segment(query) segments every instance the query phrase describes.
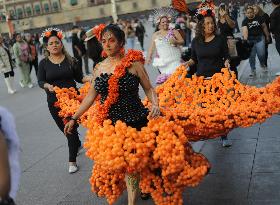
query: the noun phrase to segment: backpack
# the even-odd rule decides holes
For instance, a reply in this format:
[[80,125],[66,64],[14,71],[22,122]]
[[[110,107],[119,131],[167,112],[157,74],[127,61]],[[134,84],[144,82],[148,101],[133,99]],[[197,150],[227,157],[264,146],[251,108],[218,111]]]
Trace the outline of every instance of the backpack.
[[21,45],[20,43],[19,49],[20,47],[20,52],[19,59],[22,61],[27,63],[28,61],[29,63],[30,58],[29,51],[29,47],[27,43],[22,43]]

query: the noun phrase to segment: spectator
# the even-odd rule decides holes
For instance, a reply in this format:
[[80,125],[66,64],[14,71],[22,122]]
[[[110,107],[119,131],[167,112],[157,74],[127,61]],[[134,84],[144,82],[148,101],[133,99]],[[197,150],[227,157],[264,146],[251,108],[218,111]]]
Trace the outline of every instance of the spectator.
[[127,21],[126,23],[125,30],[124,28],[127,44],[127,49],[134,49],[135,39],[135,32],[132,25],[130,21]]
[[3,73],[4,73],[4,77],[5,81],[8,91],[9,94],[13,94],[17,91],[14,88],[14,77],[13,64],[11,56],[9,50],[3,43],[3,38],[0,34],[0,72]]
[[237,33],[240,33],[239,25],[238,24],[238,20],[239,10],[237,5],[233,5],[232,8],[230,15],[233,20],[234,20],[235,24],[235,29]]
[[21,87],[25,87],[27,86],[30,88],[34,87],[33,86],[30,75],[30,65],[29,65],[31,58],[29,47],[27,43],[23,40],[20,34],[16,34],[16,42],[13,46],[13,48],[16,64],[18,68],[19,68],[21,72],[21,76],[20,85]]
[[32,70],[33,65],[34,66],[36,75],[37,77],[38,69],[38,56],[36,47],[35,43],[34,43],[31,35],[29,34],[28,34],[24,37],[26,37],[26,42],[28,43],[30,52],[31,54],[31,59],[29,63],[30,65],[30,74]]
[[83,29],[80,34],[80,42],[81,50],[83,58],[85,68],[85,72],[87,75],[90,74],[89,69],[88,58],[88,54],[85,42],[85,40],[87,36],[86,37],[86,33]]
[[144,38],[145,34],[146,30],[145,32],[145,27],[143,25],[141,21],[137,20],[137,23],[135,35],[136,35],[140,44],[142,51],[144,51]]
[[[235,26],[236,25],[234,20],[229,16],[229,11],[228,7],[224,4],[222,4],[219,6],[218,13],[218,21],[217,25],[221,36],[224,37],[225,42],[228,42],[229,48],[235,43],[234,34],[233,34]],[[234,54],[231,52],[229,52],[230,56],[230,63],[231,61],[230,68],[233,72],[234,71],[238,79],[238,75],[237,66],[239,65],[240,61],[237,54],[238,53]]]
[[7,110],[0,106],[0,205],[15,205],[14,201],[18,188],[20,176],[20,167],[18,158],[19,150],[19,139],[16,132],[15,123],[13,117]]
[[[263,21],[266,25],[268,29],[269,32],[270,30],[270,18],[268,14],[263,11],[263,9],[261,9],[259,5],[256,4],[253,6],[254,10],[254,11],[256,15],[261,17],[263,20]],[[271,42],[272,44],[272,40],[269,34],[269,41],[266,41],[265,44],[265,65],[267,68],[268,54],[268,46]]]
[[247,17],[243,20],[242,25],[242,31],[244,40],[248,40],[253,46],[249,60],[251,71],[250,77],[256,77],[256,55],[257,55],[260,62],[262,68],[264,72],[267,72],[267,67],[265,64],[265,42],[270,40],[269,37],[269,33],[267,28],[262,18],[258,16],[255,15],[253,7],[249,6],[251,7],[247,7],[246,11],[246,15]]
[[86,33],[87,38],[83,41],[87,42],[87,50],[88,56],[93,62],[93,67],[97,66],[95,65],[102,61],[102,59],[101,55],[103,48],[102,50],[102,45],[100,43],[94,35],[93,33],[93,29],[88,30]]
[[[272,33],[276,43],[276,48],[280,56],[280,23],[280,0],[272,0],[272,2],[274,9],[270,16],[270,29]],[[279,74],[280,76],[280,73]]]
[[81,70],[82,73],[82,54],[83,56],[81,49],[82,49],[81,46],[81,42],[79,38],[78,39],[78,34],[80,30],[78,26],[73,26],[72,31],[72,48],[73,54],[77,61],[77,68]]
[[40,55],[42,55],[42,48],[41,50],[42,47],[40,43],[40,37],[38,33],[36,33],[34,39],[34,41],[36,48],[37,53],[39,50]]
[[191,17],[189,25],[189,27],[191,30],[191,41],[195,38],[196,30],[197,22],[195,18],[196,17]]

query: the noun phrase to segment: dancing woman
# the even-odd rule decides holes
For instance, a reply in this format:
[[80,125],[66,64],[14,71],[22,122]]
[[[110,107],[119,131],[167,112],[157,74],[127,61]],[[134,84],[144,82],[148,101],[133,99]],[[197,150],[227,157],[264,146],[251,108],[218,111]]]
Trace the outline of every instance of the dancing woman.
[[[197,69],[196,76],[203,76],[208,79],[212,77],[216,73],[220,72],[222,68],[226,67],[230,69],[228,50],[227,42],[225,41],[224,37],[216,34],[217,30],[215,19],[215,15],[211,9],[205,10],[202,9],[200,14],[197,15],[198,19],[199,19],[196,32],[196,37],[193,39],[191,49],[192,47],[192,56],[190,60],[185,63],[186,67],[191,67],[189,66],[197,65]],[[222,144],[225,148],[231,146],[231,143],[228,141],[227,136],[221,136]]]
[[[76,87],[76,82],[82,83],[91,80],[87,77],[83,77],[82,71],[77,68],[73,58],[66,52],[62,42],[63,35],[61,30],[51,28],[46,30],[42,35],[47,51],[47,57],[40,61],[38,72],[38,83],[40,87],[46,91],[47,97],[48,106],[49,110],[59,129],[63,132],[64,128],[64,123],[62,119],[58,115],[59,109],[55,107],[55,103],[57,100],[56,96],[54,92],[54,87],[57,86],[61,88],[65,88]],[[74,173],[78,171],[78,167],[76,163],[76,159],[79,147],[82,145],[79,139],[79,136],[76,125],[72,133],[66,135],[68,141],[69,153],[69,173]]]
[[184,40],[181,35],[177,30],[169,30],[170,19],[167,14],[159,16],[156,21],[159,30],[154,33],[152,37],[152,42],[147,57],[147,64],[151,64],[153,54],[156,49],[157,55],[155,58],[152,65],[158,68],[161,74],[157,79],[157,83],[160,84],[166,80],[168,76],[172,74],[181,63],[181,50],[179,46],[184,44]]
[[[70,121],[66,124],[64,132],[67,135],[72,133],[77,121],[92,105],[98,94],[102,97],[100,99],[101,105],[107,104],[109,98],[110,100],[111,93],[118,94],[117,101],[108,108],[108,118],[114,123],[119,120],[125,122],[126,124],[139,130],[143,127],[147,125],[148,110],[144,106],[141,101],[138,93],[139,89],[139,83],[142,86],[148,98],[152,104],[150,115],[152,117],[157,117],[160,113],[157,97],[148,77],[146,70],[141,62],[133,62],[129,68],[125,68],[125,74],[117,80],[119,89],[117,93],[114,92],[115,89],[111,89],[116,77],[119,75],[117,69],[121,62],[126,56],[123,51],[125,42],[125,34],[117,25],[111,24],[104,28],[101,34],[101,40],[103,49],[108,56],[106,59],[97,65],[93,72],[93,78],[91,87],[87,95],[76,113],[72,117]],[[128,192],[128,205],[135,205],[136,196],[137,192],[130,180],[131,176],[127,175],[126,180],[126,184]]]

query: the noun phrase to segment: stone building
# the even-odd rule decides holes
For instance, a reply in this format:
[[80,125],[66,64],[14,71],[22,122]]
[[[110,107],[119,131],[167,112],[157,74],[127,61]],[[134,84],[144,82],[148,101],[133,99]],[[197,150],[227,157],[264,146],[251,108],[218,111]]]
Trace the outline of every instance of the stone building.
[[[16,31],[22,32],[23,31],[29,31],[33,29],[40,28],[48,26],[65,25],[81,24],[91,22],[92,20],[103,19],[105,18],[110,19],[111,13],[111,0],[0,0],[0,32],[8,33],[8,27],[5,21],[5,15],[9,13]],[[154,8],[169,6],[171,0],[115,0],[116,4],[116,8],[118,15],[138,13],[150,10]],[[196,0],[187,0],[188,3],[198,1]]]

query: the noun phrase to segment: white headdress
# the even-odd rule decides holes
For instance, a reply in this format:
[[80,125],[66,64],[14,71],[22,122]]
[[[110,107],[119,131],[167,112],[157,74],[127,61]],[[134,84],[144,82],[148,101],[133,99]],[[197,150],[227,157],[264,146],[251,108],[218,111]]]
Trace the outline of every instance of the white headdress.
[[61,41],[64,38],[63,31],[57,28],[53,28],[51,27],[46,29],[42,32],[41,36],[43,40],[43,42],[45,42],[46,43],[48,38],[51,36],[57,36]]
[[172,8],[168,7],[163,7],[165,8],[160,8],[154,9],[150,17],[149,21],[151,21],[156,24],[158,24],[160,21],[162,17],[167,17],[169,21],[171,21],[177,16],[178,12]]

